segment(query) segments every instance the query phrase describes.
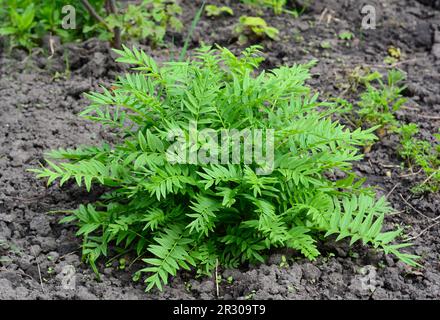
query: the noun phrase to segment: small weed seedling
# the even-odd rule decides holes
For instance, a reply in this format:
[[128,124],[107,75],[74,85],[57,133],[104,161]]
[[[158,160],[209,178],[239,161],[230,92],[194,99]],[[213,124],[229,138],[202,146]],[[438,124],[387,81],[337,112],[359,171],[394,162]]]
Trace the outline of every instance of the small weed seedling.
[[288,9],[287,6],[287,0],[242,0],[243,3],[263,7],[270,8],[273,10],[274,14],[279,15],[283,13],[286,13],[291,15],[295,17],[299,17],[307,8],[308,4],[307,1],[302,8],[294,9]]
[[30,49],[40,44],[44,35],[49,34],[60,37],[64,41],[69,41],[97,36],[102,40],[112,41],[113,47],[120,47],[122,41],[130,39],[147,39],[154,43],[161,43],[167,29],[178,31],[183,27],[178,17],[181,13],[181,8],[175,0],[143,0],[137,4],[122,5],[116,0],[85,0],[77,1],[75,19],[77,28],[67,30],[62,28],[62,8],[68,3],[63,0],[0,0],[0,35],[7,36],[12,47],[19,46]]
[[418,133],[419,129],[417,125],[413,123],[401,126],[398,131],[401,138],[401,146],[399,153],[409,167],[413,171],[420,167],[426,177],[426,179],[420,184],[411,189],[415,193],[430,192],[436,192],[440,191],[440,134],[436,134],[435,137],[437,141],[433,143],[425,140],[421,140],[415,137]]
[[254,291],[253,289],[251,292],[246,295],[245,296],[245,300],[253,300],[256,293],[255,289]]
[[354,34],[352,32],[348,31],[343,31],[341,32],[340,32],[338,36],[340,40],[352,40],[354,38]]
[[206,5],[205,9],[207,17],[217,17],[224,14],[231,15],[231,16],[234,15],[233,9],[227,6],[223,6],[219,7],[215,5]]
[[[121,76],[110,90],[87,94],[92,104],[80,114],[107,127],[115,134],[116,144],[56,150],[48,153],[45,167],[31,170],[51,184],[58,179],[60,186],[72,179],[89,191],[95,183],[109,188],[100,200],[71,211],[61,222],[74,222],[78,227],[77,235],[83,238],[83,258],[98,272],[97,260],[118,251],[131,251],[146,265],[133,278],[138,279],[144,274],[147,289],[161,288],[181,269],[192,270],[199,274],[212,276],[218,267],[237,267],[244,263],[265,262],[271,249],[294,249],[313,261],[319,256],[317,239],[334,235],[337,241],[349,237],[351,245],[358,241],[397,257],[409,265],[416,266],[417,257],[402,251],[409,243],[394,243],[402,233],[401,229],[382,231],[385,216],[392,210],[384,197],[380,198],[351,172],[352,162],[362,158],[358,148],[376,139],[371,129],[351,131],[331,118],[338,108],[333,103],[319,102],[319,95],[306,85],[314,62],[304,65],[285,66],[259,73],[258,69],[262,60],[258,47],[247,48],[238,58],[225,48],[200,47],[192,58],[184,62],[169,62],[160,67],[151,57],[135,48],[115,51],[121,56],[116,61],[132,65],[134,71]],[[347,176],[338,180],[330,179],[328,174],[337,170]]]
[[239,43],[243,44],[247,43],[250,37],[254,37],[261,38],[267,37],[274,40],[278,39],[279,30],[273,27],[268,26],[265,20],[259,17],[241,16],[238,25],[236,26],[235,31],[239,36]]

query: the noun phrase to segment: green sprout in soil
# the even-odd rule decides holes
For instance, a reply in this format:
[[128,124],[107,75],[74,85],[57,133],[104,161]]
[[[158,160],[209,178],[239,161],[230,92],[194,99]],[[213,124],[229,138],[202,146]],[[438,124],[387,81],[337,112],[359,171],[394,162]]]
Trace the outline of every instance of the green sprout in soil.
[[365,123],[370,127],[375,127],[379,130],[377,132],[380,137],[385,135],[387,131],[394,131],[398,128],[399,123],[395,117],[395,112],[397,111],[406,103],[407,99],[402,96],[402,92],[405,88],[402,83],[406,76],[399,70],[390,70],[388,73],[386,82],[381,78],[374,76],[373,79],[376,79],[379,85],[378,87],[372,85],[370,79],[366,82],[367,89],[361,96],[358,105],[357,113],[359,117],[359,123]]
[[[30,170],[51,184],[56,180],[62,185],[71,180],[90,191],[93,185],[105,186],[107,191],[100,200],[71,211],[61,221],[65,223],[74,222],[78,228],[77,235],[83,239],[82,249],[83,257],[98,273],[98,259],[111,255],[115,248],[122,251],[130,250],[146,265],[133,277],[139,279],[145,275],[146,289],[161,288],[180,270],[191,270],[199,274],[212,276],[217,267],[238,267],[243,264],[265,262],[272,249],[294,249],[312,261],[320,255],[317,245],[318,238],[333,236],[338,240],[349,238],[351,246],[358,241],[395,256],[405,263],[416,267],[418,257],[401,250],[412,244],[405,242],[395,243],[402,233],[401,228],[384,230],[384,219],[392,210],[384,197],[377,198],[374,190],[364,186],[351,170],[353,162],[363,158],[358,149],[376,139],[371,129],[352,131],[330,117],[338,110],[336,104],[319,101],[319,95],[305,83],[310,77],[310,69],[314,64],[286,66],[262,72],[258,72],[262,57],[257,46],[245,50],[237,57],[225,48],[203,47],[195,51],[193,58],[184,62],[169,62],[159,66],[155,60],[136,48],[117,50],[119,62],[134,65],[133,71],[121,76],[111,89],[88,94],[91,104],[80,115],[106,127],[115,135],[113,144],[104,143],[100,146],[56,150],[48,153],[45,167]],[[245,132],[254,132],[252,141],[261,141],[255,132],[264,132],[266,143],[256,144],[267,157],[247,157]],[[221,163],[214,138],[226,132],[238,133],[221,139]],[[328,178],[336,170],[347,176],[338,180]]]
[[239,41],[242,45],[248,42],[250,38],[264,38],[266,37],[276,41],[278,38],[279,30],[275,28],[268,25],[264,19],[259,17],[241,16],[238,24],[235,29],[235,33],[239,35]]
[[437,141],[433,143],[426,140],[422,140],[415,137],[419,132],[419,129],[417,125],[411,122],[410,124],[401,126],[398,131],[401,138],[401,146],[399,152],[400,156],[405,160],[405,162],[412,171],[416,170],[420,168],[426,178],[422,183],[412,188],[412,192],[416,193],[431,192],[436,192],[440,191],[440,134],[436,134],[435,137]]
[[348,47],[352,44],[349,42],[355,38],[353,37],[355,37],[353,33],[349,31],[343,31],[338,34],[338,38],[343,41],[344,45]]
[[340,32],[338,36],[340,40],[352,40],[354,38],[354,34],[352,32],[348,31],[343,31],[341,32]]
[[331,41],[325,40],[320,43],[321,48],[326,49],[331,49],[332,47],[331,43],[329,42]]
[[[34,4],[30,3],[25,7],[21,8],[21,10],[12,6],[8,12],[4,8],[0,13],[0,32],[0,36],[8,36],[11,40],[11,46],[21,46],[28,49],[32,47],[37,35],[33,31],[37,23],[35,21],[35,14],[36,12]],[[1,0],[0,3],[1,6],[5,5],[5,0]]]
[[220,16],[224,14],[231,15],[231,16],[234,15],[233,9],[227,6],[223,6],[219,7],[215,5],[206,5],[205,9],[207,17],[216,17]]
[[281,257],[281,261],[279,265],[280,268],[288,268],[289,266],[289,264],[285,255],[282,255]]

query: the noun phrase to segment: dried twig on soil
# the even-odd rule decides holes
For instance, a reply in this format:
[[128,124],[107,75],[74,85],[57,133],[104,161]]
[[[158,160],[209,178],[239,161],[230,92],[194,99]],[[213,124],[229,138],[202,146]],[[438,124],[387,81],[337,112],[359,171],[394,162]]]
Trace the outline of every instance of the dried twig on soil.
[[328,8],[326,7],[321,14],[318,20],[318,23],[319,25],[322,21],[324,17],[328,10]]
[[390,66],[391,68],[395,68],[397,66],[401,65],[415,62],[426,59],[425,57],[421,58],[416,58],[402,61],[398,62],[395,63]]
[[51,51],[50,57],[49,55],[48,59],[51,59],[53,56],[55,52],[54,44],[55,44],[54,38],[53,38],[51,34],[50,33],[49,43],[50,53]]
[[405,210],[399,210],[401,211],[396,211],[388,214],[388,216],[400,214],[405,212]]
[[215,274],[216,291],[217,297],[219,297],[219,285],[218,268],[218,259],[216,259]]
[[422,171],[422,169],[418,170],[420,171],[410,173],[408,174],[401,175],[398,177],[402,177],[401,178],[413,176],[421,173]]
[[389,165],[380,163],[381,166],[385,168],[400,168],[400,166],[396,165],[391,165],[391,164]]
[[401,109],[404,110],[414,111],[419,112],[420,110],[420,108],[415,107],[401,106]]
[[417,213],[430,220],[434,220],[434,219],[424,214],[420,211],[418,210],[407,201],[402,195],[403,194],[399,194],[401,198],[405,203],[406,204]]
[[[421,231],[420,233],[413,237],[411,237],[406,240],[411,241],[412,241],[418,238],[424,234],[426,232],[439,224],[440,224],[440,221],[435,222],[437,223],[432,224],[426,228]],[[438,218],[440,218],[439,216]]]
[[78,250],[73,251],[65,254],[66,255],[60,256],[59,260],[64,259],[66,257],[76,253],[77,251],[81,249],[81,247],[79,247]]
[[37,265],[39,277],[41,288],[43,292],[44,290],[42,278],[40,266],[37,260]]
[[426,184],[429,180],[431,180],[432,177],[440,171],[437,170],[435,171],[428,177],[422,182],[420,186],[422,186]]
[[426,58],[428,57],[420,57],[422,58],[417,58],[401,61],[397,62],[393,64],[387,65],[379,65],[365,64],[362,66],[373,68],[373,67],[376,68],[393,69],[400,65],[409,64],[415,62],[428,59]]
[[420,113],[418,116],[426,119],[433,120],[440,120],[440,116],[436,116],[422,115],[424,114],[420,115]]
[[400,183],[397,183],[386,196],[387,200],[389,197],[394,191],[399,185],[400,187]]

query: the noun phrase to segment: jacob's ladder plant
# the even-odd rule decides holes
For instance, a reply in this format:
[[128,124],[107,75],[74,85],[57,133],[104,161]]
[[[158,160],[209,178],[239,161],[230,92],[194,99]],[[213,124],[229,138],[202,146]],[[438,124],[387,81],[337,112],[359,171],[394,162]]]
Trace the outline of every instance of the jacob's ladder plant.
[[[409,265],[417,265],[415,256],[402,251],[409,243],[394,243],[402,229],[383,231],[384,216],[392,210],[384,198],[377,199],[373,190],[362,186],[363,182],[351,172],[352,162],[362,158],[357,148],[376,139],[371,130],[350,130],[330,119],[336,108],[332,103],[319,102],[318,95],[304,83],[310,76],[309,69],[314,64],[285,66],[273,70],[257,72],[262,59],[258,47],[249,47],[238,57],[225,48],[201,47],[192,59],[184,62],[169,62],[160,66],[144,52],[124,47],[119,53],[118,62],[134,65],[133,72],[121,76],[111,90],[88,94],[91,104],[81,115],[108,127],[117,135],[118,143],[49,152],[45,167],[33,170],[41,178],[47,178],[49,185],[58,179],[61,186],[70,179],[90,190],[95,183],[109,188],[98,202],[80,206],[77,210],[69,211],[63,222],[75,222],[79,227],[77,235],[83,237],[83,256],[97,272],[96,259],[110,255],[110,248],[130,250],[145,263],[145,268],[137,272],[137,276],[145,275],[147,290],[167,284],[170,275],[175,275],[181,269],[194,270],[199,274],[210,274],[216,266],[235,267],[248,262],[264,262],[270,248],[293,248],[313,261],[319,254],[317,240],[333,235],[338,240],[349,238],[351,244],[359,241],[397,257]],[[246,156],[246,139],[250,137],[242,132],[251,132],[251,146],[269,155],[261,161]],[[215,136],[234,131],[239,134],[222,139],[221,154],[213,149]],[[346,178],[337,180],[329,178],[335,170],[346,173]],[[254,143],[264,139],[268,140],[260,145]],[[204,130],[210,135],[197,135]],[[170,154],[182,157],[170,159]]]

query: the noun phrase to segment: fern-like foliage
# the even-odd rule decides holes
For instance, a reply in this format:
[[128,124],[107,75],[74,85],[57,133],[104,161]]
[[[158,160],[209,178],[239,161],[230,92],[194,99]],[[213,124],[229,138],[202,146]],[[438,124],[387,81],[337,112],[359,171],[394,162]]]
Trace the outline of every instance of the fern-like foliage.
[[[317,237],[335,235],[337,239],[350,238],[352,243],[359,241],[396,256],[410,265],[416,265],[416,257],[400,250],[408,243],[394,244],[402,230],[382,231],[385,217],[391,210],[384,198],[377,200],[371,188],[362,187],[363,182],[351,172],[351,163],[362,158],[357,149],[375,139],[372,130],[350,130],[330,118],[338,109],[334,104],[320,101],[318,96],[305,83],[310,76],[309,69],[314,63],[284,67],[264,72],[256,72],[262,60],[258,47],[249,47],[238,57],[226,49],[203,47],[197,50],[192,60],[166,63],[160,66],[144,52],[124,47],[117,61],[133,65],[134,72],[120,77],[110,90],[88,94],[91,103],[81,115],[112,128],[119,143],[97,147],[80,147],[74,150],[60,150],[51,152],[44,167],[33,170],[41,178],[47,178],[48,182],[73,180],[90,190],[95,183],[106,186],[109,190],[98,203],[83,206],[69,214],[63,221],[78,223],[78,235],[84,238],[83,255],[96,271],[97,258],[108,255],[109,245],[134,252],[147,265],[137,275],[146,273],[147,290],[156,287],[161,289],[178,270],[195,268],[198,274],[210,274],[216,265],[235,266],[248,262],[264,262],[269,250],[275,248],[293,248],[311,260],[319,255]],[[216,160],[205,164],[184,155],[172,162],[168,157],[176,142],[169,134],[180,132],[186,141],[193,139],[188,148],[202,149],[206,141],[199,137],[195,139],[190,127],[195,122],[199,130],[208,129],[219,136],[223,130],[265,129],[274,131],[274,150],[272,170],[263,175],[257,171],[268,164],[239,155],[236,162],[225,164]],[[336,170],[346,172],[346,179],[330,180],[328,174]],[[225,150],[227,156],[233,155],[233,145]]]

